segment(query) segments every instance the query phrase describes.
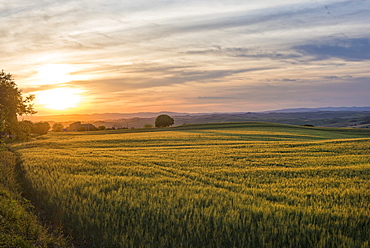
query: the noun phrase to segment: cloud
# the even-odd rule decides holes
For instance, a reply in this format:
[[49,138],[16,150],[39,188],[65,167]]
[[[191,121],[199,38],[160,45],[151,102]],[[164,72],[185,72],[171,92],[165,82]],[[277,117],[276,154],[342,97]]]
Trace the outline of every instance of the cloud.
[[217,96],[198,96],[200,97],[196,97],[196,99],[207,100],[226,100],[235,99],[235,97],[218,96]]
[[322,60],[330,58],[340,58],[346,60],[353,61],[357,61],[370,60],[370,40],[366,38],[337,38],[335,39],[326,39],[317,41],[310,44],[306,44],[294,47],[297,51],[305,55],[313,56],[318,60]]
[[63,87],[67,86],[63,84],[61,85],[39,85],[30,87],[22,88],[22,93],[29,94],[27,93],[32,93],[38,91],[42,91],[46,90],[55,89],[57,87]]
[[342,105],[365,106],[369,105],[370,91],[369,77],[360,77],[358,78],[353,78],[349,81],[345,80],[339,82],[331,80],[325,82],[321,82],[314,79],[312,80],[303,80],[298,84],[293,82],[289,82],[270,84],[262,84],[236,87],[231,90],[236,92],[230,93],[231,89],[224,89],[224,95],[233,95],[237,99],[233,102],[240,102],[240,99],[244,99],[253,102],[262,102],[271,106],[275,103],[281,106],[338,106]]
[[[160,108],[162,99],[187,106],[196,106],[193,111],[199,111],[199,103],[206,105],[207,101],[229,104],[227,109],[241,108],[247,101],[272,104],[276,101],[286,102],[290,99],[306,99],[329,92],[332,99],[337,92],[336,84],[353,83],[351,87],[346,88],[351,94],[353,101],[358,101],[354,95],[360,92],[357,77],[369,78],[368,66],[370,42],[368,32],[370,26],[369,1],[329,0],[320,1],[306,0],[297,1],[291,0],[263,1],[257,0],[216,0],[212,1],[184,0],[127,1],[115,0],[39,0],[13,0],[5,5],[0,5],[0,20],[4,27],[0,32],[0,49],[2,53],[0,64],[6,66],[5,70],[14,74],[20,87],[27,92],[54,88],[61,85],[38,86],[36,79],[37,68],[50,64],[69,64],[74,68],[71,82],[64,85],[84,89],[95,99],[101,101],[100,107],[130,104],[133,112],[139,104],[149,110],[154,104]],[[329,85],[335,90],[321,89],[319,83]],[[308,79],[312,86],[305,85]]]
[[[246,69],[212,70],[197,70],[193,68],[179,67],[151,67],[136,71],[131,69],[132,73],[138,74],[131,77],[129,75],[130,73],[123,74],[122,76],[110,79],[106,79],[82,81],[73,82],[74,85],[89,89],[93,92],[95,91],[104,92],[122,92],[143,89],[157,88],[177,85],[181,85],[194,82],[198,83],[207,84],[217,81],[226,80],[225,78],[244,73],[266,71],[273,69],[272,67],[263,67]],[[102,87],[104,85],[107,87]]]
[[281,81],[286,82],[295,82],[299,80],[295,79],[283,78]]
[[327,76],[323,77],[324,79],[335,80],[337,79],[342,80],[342,79],[345,80],[349,80],[353,78],[351,75],[346,75],[342,76]]
[[226,78],[245,73],[252,72],[268,71],[275,68],[271,67],[260,67],[258,68],[241,69],[209,70],[203,70],[181,71],[175,71],[172,75],[168,75],[162,78],[154,80],[150,80],[150,83],[153,87],[160,86],[178,84],[184,84],[194,82],[205,84],[210,84],[208,83],[223,81],[227,81]]
[[263,50],[259,47],[253,47],[249,48],[243,47],[226,47],[224,48],[218,45],[216,45],[209,49],[199,50],[191,50],[184,53],[188,54],[197,55],[201,55],[208,54],[206,55],[226,56],[230,57],[249,58],[259,58],[280,59],[282,60],[287,59],[293,59],[301,57],[299,54],[287,53],[273,51],[269,51]]

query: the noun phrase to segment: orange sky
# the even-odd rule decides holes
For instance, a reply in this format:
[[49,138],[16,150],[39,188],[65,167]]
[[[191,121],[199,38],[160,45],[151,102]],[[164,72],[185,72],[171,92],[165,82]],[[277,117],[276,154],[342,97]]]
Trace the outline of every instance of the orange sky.
[[1,68],[13,75],[18,85],[26,93],[36,94],[35,107],[39,115],[78,113],[82,114],[93,113],[119,112],[123,113],[168,111],[181,112],[247,112],[299,107],[346,106],[370,106],[370,72],[368,68],[370,57],[370,1],[343,1],[281,0],[270,2],[253,0],[249,1],[231,0],[148,1],[82,0],[28,1],[14,0],[0,7],[0,18],[3,28],[0,43],[2,54],[0,60]]

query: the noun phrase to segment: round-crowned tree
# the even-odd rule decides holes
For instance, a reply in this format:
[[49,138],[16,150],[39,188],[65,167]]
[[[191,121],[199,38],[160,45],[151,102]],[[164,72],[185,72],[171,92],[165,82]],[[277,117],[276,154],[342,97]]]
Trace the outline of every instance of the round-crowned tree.
[[169,116],[165,114],[161,115],[160,115],[156,118],[155,122],[155,126],[158,127],[166,127],[170,126],[174,124],[174,119]]
[[17,86],[14,80],[12,75],[1,70],[0,73],[0,139],[3,137],[14,137],[19,139],[24,133],[23,127],[28,126],[23,123],[19,124],[17,116],[25,114],[31,114],[31,115],[37,112],[33,110],[33,106],[32,102],[34,98],[34,95],[30,95],[24,98],[21,91]]
[[35,123],[32,128],[31,132],[35,134],[42,135],[43,135],[47,134],[50,128],[50,124],[47,122],[37,122],[39,123]]
[[54,125],[53,123],[52,130],[54,132],[62,132],[64,127],[63,126],[61,123],[55,123]]

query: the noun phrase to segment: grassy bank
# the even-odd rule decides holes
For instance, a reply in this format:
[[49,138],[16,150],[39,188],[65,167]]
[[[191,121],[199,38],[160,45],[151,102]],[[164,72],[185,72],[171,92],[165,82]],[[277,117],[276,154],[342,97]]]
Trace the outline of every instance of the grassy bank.
[[16,155],[12,152],[8,151],[5,147],[0,145],[0,226],[0,247],[8,248],[49,247],[71,247],[63,237],[56,232],[51,234],[45,226],[43,226],[33,211],[33,206],[25,199],[21,195],[21,188],[17,180],[16,164],[17,160]]

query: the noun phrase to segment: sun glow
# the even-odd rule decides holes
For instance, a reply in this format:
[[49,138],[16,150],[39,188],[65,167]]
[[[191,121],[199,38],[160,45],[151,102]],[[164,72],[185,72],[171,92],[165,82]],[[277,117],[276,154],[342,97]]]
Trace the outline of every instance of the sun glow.
[[70,65],[62,64],[51,64],[49,65],[44,65],[38,69],[38,73],[39,83],[46,84],[58,84],[68,82],[72,80],[73,79],[71,75],[70,74],[73,70],[71,69],[73,69]]
[[82,96],[79,94],[82,93],[82,90],[70,88],[57,88],[48,90],[42,91],[40,91],[35,93],[38,104],[43,105],[43,107],[55,110],[65,110],[78,107],[78,106],[82,101]]
[[80,74],[79,71],[86,69],[86,67],[76,65],[64,64],[46,64],[44,65],[39,65],[36,69],[37,73],[33,74],[35,75],[28,80],[33,84],[31,85],[52,85],[68,83],[68,82],[89,79],[89,76],[84,74]]

